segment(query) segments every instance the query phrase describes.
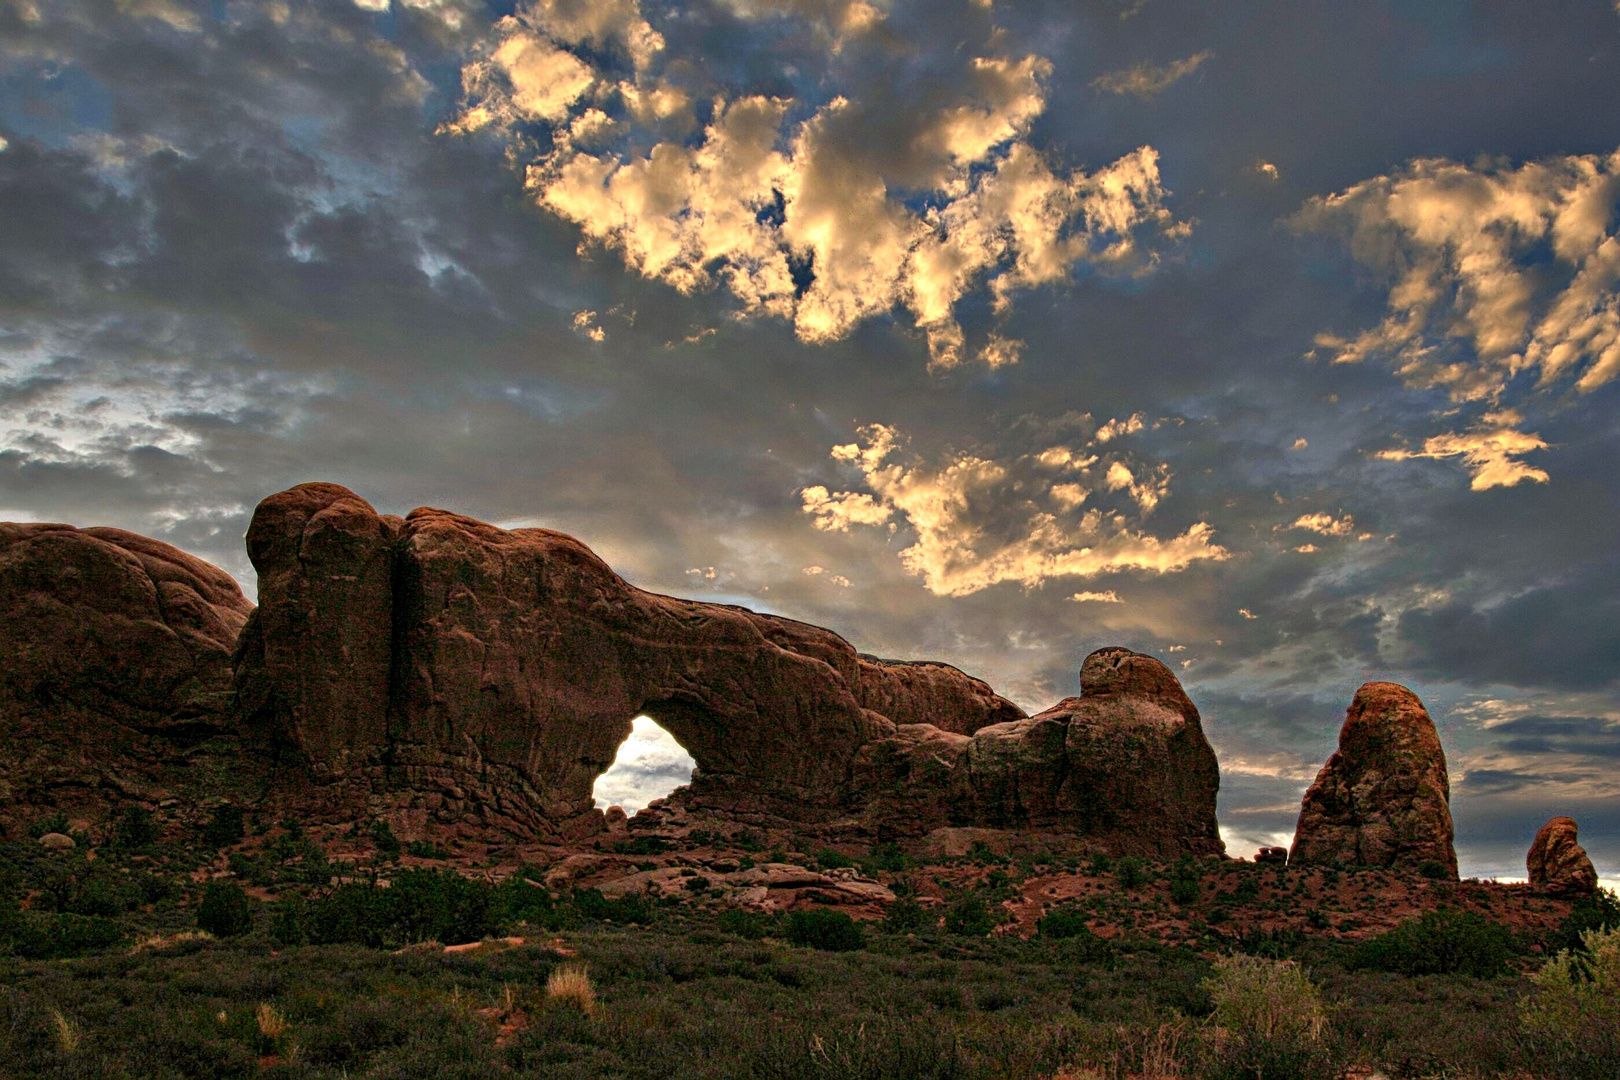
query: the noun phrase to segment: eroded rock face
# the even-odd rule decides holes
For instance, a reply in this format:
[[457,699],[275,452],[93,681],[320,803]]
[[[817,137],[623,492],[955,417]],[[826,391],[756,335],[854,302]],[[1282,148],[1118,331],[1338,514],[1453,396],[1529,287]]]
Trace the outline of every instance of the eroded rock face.
[[317,780],[444,820],[476,820],[520,835],[578,837],[607,828],[590,795],[637,715],[648,714],[675,737],[697,762],[691,785],[671,801],[739,821],[794,822],[873,837],[905,839],[948,827],[1024,828],[1097,838],[1102,846],[1164,854],[1221,850],[1214,822],[1215,762],[1192,705],[1164,665],[1126,650],[1102,650],[1085,661],[1081,695],[1034,719],[949,664],[885,661],[862,655],[831,631],[735,607],[674,599],[635,589],[578,541],[547,529],[505,530],[452,513],[423,508],[401,519],[382,517],[346,488],[309,484],[264,500],[249,531],[249,551],[260,576],[261,604],[238,653],[237,686],[252,727],[297,748]]
[[306,485],[264,500],[249,532],[249,552],[259,573],[262,605],[238,653],[238,684],[244,709],[256,726],[297,746],[317,777],[422,794],[429,810],[476,815],[524,833],[596,829],[590,786],[612,760],[635,715],[648,714],[674,735],[699,764],[689,797],[697,804],[745,813],[828,819],[848,809],[851,762],[862,745],[894,735],[896,723],[864,702],[961,731],[1022,713],[983,684],[945,665],[900,665],[860,657],[841,637],[813,626],[732,607],[673,599],[632,588],[577,540],[545,529],[503,530],[454,513],[423,508],[401,519],[383,517],[352,493],[334,485]]
[[1527,855],[1527,866],[1530,885],[1539,890],[1555,897],[1575,898],[1593,895],[1599,881],[1591,860],[1577,841],[1577,824],[1571,817],[1553,817],[1539,830]]
[[1169,856],[1183,852],[1205,854],[1225,851],[1216,826],[1215,808],[1219,779],[1216,757],[1202,730],[1200,715],[1170,670],[1157,659],[1116,646],[1091,653],[1081,665],[1081,694],[1026,720],[979,730],[972,739],[968,760],[974,776],[975,816],[984,823],[1073,831],[1092,837],[1116,852]]
[[1438,864],[1451,879],[1457,878],[1446,760],[1433,723],[1418,697],[1405,687],[1385,682],[1368,682],[1357,691],[1341,730],[1339,745],[1305,795],[1289,861],[1301,865],[1363,865],[1416,871],[1430,863]]
[[0,801],[54,805],[57,793],[84,793],[103,785],[137,793],[149,780],[153,763],[224,729],[230,718],[231,651],[252,606],[225,571],[158,541],[112,528],[78,529],[67,525],[0,523],[0,706],[0,739],[11,749],[0,769]]

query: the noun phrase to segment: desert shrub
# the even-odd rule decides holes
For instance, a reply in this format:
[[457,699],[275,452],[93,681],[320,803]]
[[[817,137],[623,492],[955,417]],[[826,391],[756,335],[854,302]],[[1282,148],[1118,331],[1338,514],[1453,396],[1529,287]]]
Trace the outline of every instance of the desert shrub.
[[130,850],[137,850],[148,846],[157,840],[159,832],[154,816],[144,807],[138,804],[129,804],[124,807],[114,822],[112,833],[113,843],[118,847]]
[[348,943],[379,947],[393,942],[392,915],[385,890],[367,883],[348,883],[338,887],[312,905],[308,913],[308,938],[314,944],[337,944]]
[[932,922],[928,911],[913,899],[903,897],[892,903],[887,910],[881,924],[885,932],[898,933],[909,933],[919,931]]
[[324,888],[330,885],[334,870],[323,849],[316,842],[305,840],[302,846],[299,866],[296,875],[309,885]]
[[815,860],[820,870],[828,870],[856,866],[855,860],[830,848],[824,848],[816,853]]
[[308,942],[309,934],[307,906],[303,898],[296,895],[281,897],[272,908],[268,931],[271,943],[279,948],[284,948],[302,945]]
[[1097,853],[1091,856],[1089,867],[1091,874],[1100,875],[1111,872],[1113,868],[1113,860],[1107,853]]
[[1545,945],[1552,950],[1579,950],[1584,948],[1583,936],[1587,931],[1597,929],[1612,929],[1620,926],[1620,899],[1612,889],[1599,889],[1593,896],[1584,898],[1575,903],[1571,910]]
[[314,904],[307,916],[308,939],[317,944],[353,943],[374,947],[391,947],[428,941],[456,944],[476,941],[501,931],[507,913],[495,886],[448,871],[413,869],[398,874],[388,889],[365,883],[345,883]]
[[737,909],[728,909],[720,914],[717,921],[720,930],[747,940],[759,940],[771,935],[777,931],[779,920],[768,914]]
[[201,829],[201,840],[207,846],[217,848],[226,847],[241,841],[245,835],[245,817],[242,808],[228,804],[218,808],[212,817]]
[[655,921],[656,913],[652,905],[646,898],[639,896],[627,896],[616,899],[608,899],[597,888],[576,889],[570,896],[570,905],[578,915],[584,919],[622,924],[648,925]]
[[1148,877],[1145,865],[1140,858],[1133,857],[1127,857],[1119,860],[1114,869],[1115,880],[1122,889],[1129,890],[1137,888],[1146,883]]
[[1092,933],[1084,912],[1072,908],[1053,911],[1043,916],[1036,924],[1040,937],[1058,940],[1071,938]]
[[72,957],[121,944],[127,939],[118,923],[103,917],[60,913],[22,916],[16,925],[12,938],[12,948],[16,955],[29,959],[50,959]]
[[[1585,1059],[1595,1064],[1605,1060],[1611,1071],[1620,1065],[1620,929],[1592,929],[1583,933],[1581,950],[1562,950],[1530,977],[1534,988],[1521,1003],[1521,1024],[1554,1060]],[[1568,1066],[1559,1072],[1565,1075],[1577,1072]]]
[[1324,1074],[1330,1061],[1321,1043],[1328,1016],[1319,991],[1304,968],[1292,961],[1236,954],[1216,959],[1212,976],[1204,984],[1212,1000],[1210,1022],[1217,1030],[1214,1052],[1206,1074],[1212,1078],[1263,1077],[1269,1080],[1302,1080]]
[[661,837],[651,836],[639,836],[628,840],[615,842],[610,846],[615,853],[636,856],[657,855],[671,851],[674,845]]
[[1287,959],[1303,945],[1304,937],[1303,932],[1293,929],[1251,929],[1240,934],[1233,944],[1236,950],[1247,955],[1276,960]]
[[983,899],[972,895],[959,898],[947,908],[944,918],[944,928],[948,933],[973,937],[983,937],[994,929],[997,922]]
[[239,885],[229,882],[212,882],[207,887],[197,914],[197,924],[200,929],[221,938],[237,936],[247,933],[252,929],[253,919],[250,900]]
[[99,864],[92,864],[81,875],[72,879],[70,889],[58,898],[58,910],[73,914],[111,918],[121,915],[143,903],[143,896],[139,886],[131,877],[100,868]]
[[35,840],[50,833],[58,833],[71,836],[72,831],[71,826],[64,812],[59,810],[50,815],[37,819],[28,826],[28,835]]
[[401,854],[402,848],[401,843],[394,833],[389,822],[384,819],[379,819],[372,824],[369,833],[370,837],[376,849],[380,854],[389,859],[397,858]]
[[587,1016],[595,1012],[597,1003],[595,989],[587,970],[581,965],[562,965],[552,970],[548,976],[545,990],[548,1001],[570,1006]]
[[1172,880],[1170,887],[1170,895],[1173,902],[1183,906],[1196,903],[1200,895],[1200,885],[1198,880],[1190,878],[1177,878]]
[[864,946],[864,936],[859,925],[847,914],[826,909],[800,909],[789,914],[785,930],[787,940],[796,945],[835,952],[857,950]]
[[425,859],[443,860],[448,858],[448,853],[436,843],[428,840],[411,840],[405,846],[406,853],[414,857]]
[[879,872],[900,873],[910,868],[914,862],[897,844],[889,843],[874,846],[866,857],[858,861],[861,867],[869,873]]
[[499,932],[504,921],[504,912],[500,910],[495,888],[488,883],[465,877],[453,872],[427,869],[411,869],[398,874],[393,880],[383,909],[387,915],[391,936],[402,944],[430,940],[453,944],[476,941]]
[[1422,877],[1432,880],[1440,880],[1449,877],[1447,869],[1440,861],[1423,861],[1418,868],[1418,872]]
[[1321,1038],[1327,1017],[1319,992],[1306,970],[1295,962],[1236,954],[1215,959],[1213,975],[1204,983],[1212,1002],[1211,1021],[1234,1036],[1314,1042]]
[[1517,951],[1516,942],[1507,928],[1473,913],[1443,908],[1406,922],[1378,937],[1363,943],[1353,952],[1350,961],[1351,967],[1413,975],[1459,974],[1482,978],[1492,977],[1507,970],[1509,961]]
[[1003,865],[1011,862],[1009,858],[996,852],[985,842],[981,840],[976,840],[971,843],[968,854],[969,858],[982,865]]

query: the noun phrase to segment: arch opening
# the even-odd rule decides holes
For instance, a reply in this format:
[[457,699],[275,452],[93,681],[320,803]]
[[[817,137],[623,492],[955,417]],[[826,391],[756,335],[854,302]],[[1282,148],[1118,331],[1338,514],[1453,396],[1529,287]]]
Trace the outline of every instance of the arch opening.
[[639,715],[633,719],[631,732],[619,747],[612,765],[596,779],[593,788],[594,805],[601,810],[617,804],[632,817],[655,799],[663,798],[690,782],[696,762],[671,734],[646,715]]

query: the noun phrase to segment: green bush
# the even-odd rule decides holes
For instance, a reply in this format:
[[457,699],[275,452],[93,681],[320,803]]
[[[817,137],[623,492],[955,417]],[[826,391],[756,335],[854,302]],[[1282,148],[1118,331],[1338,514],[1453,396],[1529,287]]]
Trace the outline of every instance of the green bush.
[[1043,938],[1059,940],[1092,934],[1085,913],[1075,909],[1063,909],[1045,914],[1037,923],[1038,934]]
[[615,853],[635,856],[658,855],[672,850],[674,845],[662,838],[654,836],[639,836],[626,841],[616,841],[610,846]]
[[826,909],[802,909],[790,912],[786,926],[786,939],[793,944],[834,952],[862,949],[865,937],[859,925],[847,914]]
[[26,915],[18,922],[12,938],[12,948],[16,954],[27,959],[51,959],[73,957],[88,952],[122,944],[126,936],[118,924],[104,917],[63,913],[52,915]]
[[112,834],[113,843],[117,846],[129,850],[138,850],[146,847],[156,841],[159,835],[159,829],[153,814],[140,804],[128,804],[120,813],[114,823]]
[[434,842],[425,840],[411,840],[405,846],[405,852],[414,857],[424,859],[443,860],[448,858],[448,853],[440,846]]
[[1442,909],[1404,923],[1390,931],[1359,946],[1351,956],[1351,967],[1391,972],[1407,975],[1460,974],[1487,979],[1506,971],[1510,960],[1518,950],[1511,931],[1474,913]]
[[1583,935],[1590,930],[1620,928],[1620,899],[1612,889],[1599,889],[1594,895],[1575,902],[1571,910],[1545,945],[1551,950],[1579,950],[1584,948]]
[[1171,881],[1170,895],[1173,902],[1179,905],[1189,905],[1197,902],[1200,895],[1200,884],[1196,879],[1186,878],[1178,878]]
[[305,944],[309,941],[307,905],[301,896],[291,895],[282,898],[273,906],[268,931],[271,943],[279,948],[293,947]]
[[394,947],[429,941],[451,944],[472,942],[501,932],[508,914],[500,893],[489,883],[467,878],[450,871],[411,869],[398,874],[387,889],[367,883],[344,883],[314,905],[308,914],[308,936],[316,944],[354,943],[374,947]]
[[375,847],[380,854],[389,859],[395,859],[401,854],[402,846],[387,820],[379,819],[372,824],[369,833]]
[[1148,876],[1145,865],[1140,858],[1132,857],[1127,857],[1119,860],[1114,871],[1116,881],[1122,889],[1129,890],[1137,888],[1146,883]]
[[820,870],[827,870],[851,867],[856,865],[855,860],[841,853],[829,848],[823,848],[815,855],[815,860]]
[[209,847],[218,848],[226,847],[241,841],[245,835],[245,816],[242,808],[228,804],[218,808],[213,816],[203,827],[201,831],[202,842]]
[[238,936],[251,931],[253,923],[251,903],[242,887],[232,882],[211,882],[206,888],[197,916],[197,924],[199,928],[219,938]]
[[745,911],[738,909],[728,909],[720,914],[717,921],[720,930],[747,940],[760,940],[777,932],[779,920],[773,916],[765,913]]
[[860,866],[869,873],[879,872],[898,873],[905,871],[913,865],[913,861],[897,844],[877,844],[866,857],[860,860]]
[[1435,861],[1425,861],[1419,865],[1418,872],[1422,877],[1433,880],[1440,880],[1449,877],[1447,869],[1442,863]]
[[37,819],[29,825],[28,832],[30,837],[36,839],[51,833],[58,833],[71,836],[71,826],[64,812],[59,810],[50,815]]
[[639,896],[628,896],[617,899],[607,899],[597,888],[577,889],[570,895],[570,905],[579,916],[584,919],[622,924],[650,925],[655,919],[656,915],[652,905],[646,898]]
[[990,933],[996,925],[996,919],[982,899],[976,896],[966,896],[957,900],[947,908],[944,919],[944,928],[949,933],[965,936],[982,937]]
[[1612,1077],[1620,1063],[1620,928],[1601,928],[1584,931],[1579,950],[1562,950],[1531,976],[1532,991],[1521,1003],[1521,1023],[1548,1064],[1547,1075]]
[[882,929],[887,932],[896,933],[909,933],[921,930],[932,923],[932,919],[927,909],[923,908],[917,901],[908,897],[903,897],[890,904],[881,923]]
[[1107,853],[1096,853],[1090,859],[1090,872],[1095,875],[1100,875],[1108,873],[1113,869],[1113,860]]

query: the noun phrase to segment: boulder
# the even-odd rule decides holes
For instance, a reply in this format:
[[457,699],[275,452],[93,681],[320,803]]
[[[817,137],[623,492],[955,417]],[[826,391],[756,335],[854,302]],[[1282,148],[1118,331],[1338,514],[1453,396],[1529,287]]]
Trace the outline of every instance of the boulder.
[[1368,682],[1357,691],[1340,732],[1339,745],[1304,796],[1289,862],[1293,865],[1362,865],[1416,871],[1435,863],[1450,879],[1457,879],[1446,759],[1433,723],[1419,698],[1405,687],[1387,682]]
[[75,528],[69,525],[0,523],[0,686],[0,740],[9,750],[0,766],[0,792],[15,806],[55,806],[61,797],[74,802],[155,796],[165,779],[167,764],[191,747],[231,728],[231,657],[237,636],[253,607],[226,572],[162,542],[113,528]]
[[1271,865],[1287,865],[1289,852],[1285,847],[1263,846],[1257,850],[1254,860],[1256,864]]
[[1594,895],[1598,882],[1594,865],[1577,841],[1577,824],[1571,817],[1553,817],[1539,830],[1527,855],[1529,881],[1532,887],[1551,896],[1566,898],[1576,898]]
[[71,836],[57,832],[48,832],[38,838],[39,846],[52,850],[68,850],[76,847],[76,843]]
[[1202,730],[1200,715],[1171,671],[1158,659],[1120,647],[1105,647],[1088,655],[1080,671],[1081,694],[1026,720],[984,728],[973,735],[968,752],[974,814],[979,822],[1081,835],[1116,854],[1139,854],[1157,857],[1225,852],[1214,818],[1219,775],[1215,754]]

